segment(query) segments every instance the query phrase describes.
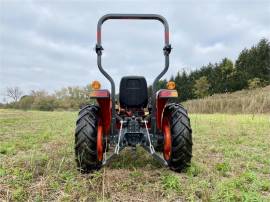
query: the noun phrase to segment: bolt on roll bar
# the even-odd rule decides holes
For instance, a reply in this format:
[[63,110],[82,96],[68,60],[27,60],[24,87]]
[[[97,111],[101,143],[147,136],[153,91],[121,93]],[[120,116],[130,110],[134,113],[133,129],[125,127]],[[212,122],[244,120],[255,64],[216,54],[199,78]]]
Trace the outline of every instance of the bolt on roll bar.
[[102,25],[105,21],[110,19],[131,20],[157,20],[161,22],[164,26],[164,45],[165,43],[163,50],[165,58],[165,66],[161,73],[154,79],[153,85],[152,104],[153,104],[152,111],[152,127],[154,124],[154,134],[156,130],[155,117],[156,108],[155,105],[155,96],[157,89],[156,90],[157,83],[162,76],[166,73],[169,67],[169,55],[172,49],[170,44],[169,43],[169,27],[167,21],[163,16],[155,14],[106,14],[99,19],[97,26],[97,42],[95,50],[96,50],[97,56],[97,61],[98,67],[102,74],[108,79],[111,84],[112,107],[112,120],[114,123],[116,115],[115,106],[115,85],[114,81],[108,73],[103,69],[101,59],[103,49],[104,50],[101,44],[101,31]]

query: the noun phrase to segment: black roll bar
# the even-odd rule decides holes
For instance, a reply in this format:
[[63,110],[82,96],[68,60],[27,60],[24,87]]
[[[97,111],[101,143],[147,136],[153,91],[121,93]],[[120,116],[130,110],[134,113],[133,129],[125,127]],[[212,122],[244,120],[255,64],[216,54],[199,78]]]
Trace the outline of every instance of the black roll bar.
[[164,26],[164,45],[165,43],[163,50],[165,58],[165,66],[161,73],[155,78],[153,84],[152,105],[153,105],[152,110],[152,129],[154,129],[154,134],[156,131],[156,122],[155,118],[156,108],[155,98],[157,89],[156,90],[157,83],[160,79],[167,71],[169,67],[169,55],[172,49],[170,44],[169,43],[169,27],[167,21],[163,16],[155,14],[106,14],[99,19],[97,26],[97,42],[96,46],[97,60],[98,67],[102,74],[108,79],[111,84],[112,107],[112,121],[114,125],[116,115],[115,106],[115,85],[114,81],[108,73],[103,69],[101,57],[103,48],[101,44],[101,31],[102,25],[105,21],[110,19],[131,20],[157,20],[161,22]]

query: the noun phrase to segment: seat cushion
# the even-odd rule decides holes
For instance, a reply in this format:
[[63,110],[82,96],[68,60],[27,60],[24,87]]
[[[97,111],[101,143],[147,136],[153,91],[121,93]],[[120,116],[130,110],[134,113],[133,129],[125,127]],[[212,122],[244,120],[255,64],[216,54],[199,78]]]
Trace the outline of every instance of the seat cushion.
[[147,84],[145,78],[140,76],[126,76],[121,79],[119,96],[120,106],[124,108],[138,108],[145,107],[147,106],[148,98]]

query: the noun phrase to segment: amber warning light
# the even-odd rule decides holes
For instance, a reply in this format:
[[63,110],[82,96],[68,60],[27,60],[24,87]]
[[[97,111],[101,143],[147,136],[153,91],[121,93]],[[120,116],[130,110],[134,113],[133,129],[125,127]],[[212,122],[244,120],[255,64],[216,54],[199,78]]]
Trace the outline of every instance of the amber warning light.
[[171,90],[175,89],[176,85],[175,82],[171,81],[170,80],[167,84],[167,89]]
[[93,90],[98,90],[102,87],[101,86],[100,82],[95,80],[95,81],[92,82],[91,87]]

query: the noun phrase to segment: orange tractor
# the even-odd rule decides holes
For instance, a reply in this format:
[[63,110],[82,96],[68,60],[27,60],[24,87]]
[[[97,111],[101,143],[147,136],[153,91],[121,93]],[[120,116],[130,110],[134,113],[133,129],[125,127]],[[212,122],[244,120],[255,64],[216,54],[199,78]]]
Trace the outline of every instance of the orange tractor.
[[[157,90],[157,83],[167,71],[169,67],[169,56],[172,48],[169,42],[169,27],[165,18],[159,15],[153,14],[108,14],[101,17],[98,22],[97,29],[97,43],[95,49],[97,56],[97,64],[100,71],[109,81],[111,85],[111,91],[104,89],[100,89],[101,85],[97,80],[92,83],[92,90],[91,97],[97,100],[98,105],[89,105],[85,106],[80,110],[78,119],[76,123],[75,140],[75,151],[77,166],[80,171],[85,173],[97,170],[108,163],[126,147],[132,147],[141,146],[157,160],[171,169],[175,171],[179,172],[186,168],[190,163],[192,156],[192,132],[188,115],[186,111],[181,104],[171,102],[172,98],[178,97],[174,82],[168,82],[167,89]],[[101,32],[102,24],[108,19],[151,20],[156,20],[161,22],[164,26],[164,39],[165,45],[163,49],[165,60],[165,66],[161,73],[156,77],[153,83],[152,95],[148,95],[147,83],[145,78],[141,76],[126,76],[121,79],[119,91],[119,108],[116,110],[115,85],[114,81],[108,73],[103,69],[101,60],[103,48],[101,44]]]

